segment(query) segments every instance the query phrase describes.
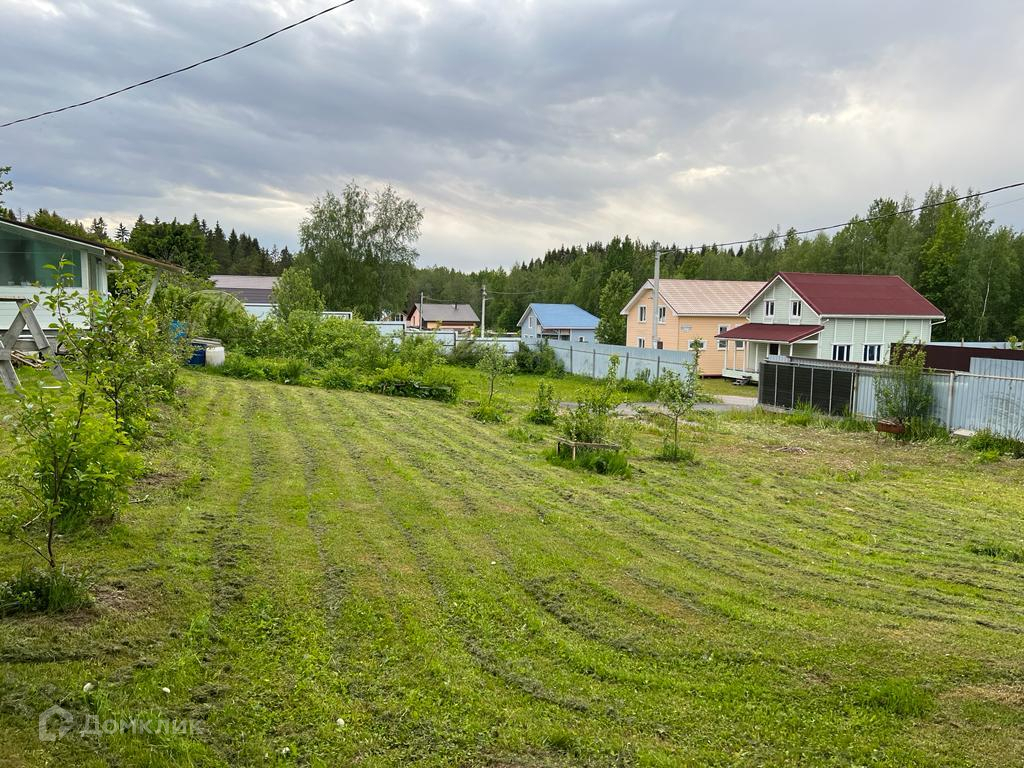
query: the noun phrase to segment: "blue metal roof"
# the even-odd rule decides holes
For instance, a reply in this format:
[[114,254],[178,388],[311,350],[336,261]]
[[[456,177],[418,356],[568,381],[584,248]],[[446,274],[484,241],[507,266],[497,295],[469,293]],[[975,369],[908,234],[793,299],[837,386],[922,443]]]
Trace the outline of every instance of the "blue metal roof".
[[598,318],[574,304],[555,304],[531,303],[518,324],[522,326],[527,314],[532,310],[543,327],[554,329],[596,329],[599,322]]

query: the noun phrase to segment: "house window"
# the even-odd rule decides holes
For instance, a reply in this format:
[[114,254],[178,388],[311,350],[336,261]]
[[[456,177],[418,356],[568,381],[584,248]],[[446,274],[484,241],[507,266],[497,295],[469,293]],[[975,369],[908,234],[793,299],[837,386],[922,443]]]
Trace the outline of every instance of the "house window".
[[534,325],[533,316],[531,315],[528,319],[528,328],[533,329]]
[[638,321],[641,323],[645,323],[647,320],[647,306],[642,304],[638,307]]
[[578,342],[583,343],[587,342],[584,336],[579,336],[578,338]]
[[638,337],[637,342],[638,349],[639,348],[644,348],[645,346],[645,339],[642,337]]
[[735,345],[735,351],[743,351],[745,348],[745,342],[742,340],[736,340]]
[[882,349],[882,345],[878,344],[864,345],[863,361],[866,362],[876,363],[881,362]]
[[774,318],[775,312],[775,304],[774,300],[767,300],[764,304],[764,316],[766,320]]
[[800,318],[802,314],[802,302],[798,300],[792,301],[791,312],[792,317],[796,318]]
[[666,306],[658,306],[658,324],[664,324],[666,320]]
[[849,362],[851,358],[851,345],[847,344],[845,345],[833,345],[833,360],[840,361]]
[[[728,339],[717,339],[717,350],[727,350],[728,346]],[[718,325],[718,333],[720,334],[724,333],[729,330],[728,325]]]
[[55,279],[58,273],[56,269],[48,269],[47,265],[58,266],[62,260],[71,262],[65,269],[72,275],[71,287],[85,287],[83,281],[83,265],[82,252],[75,250],[69,250],[68,246],[55,244],[13,233],[0,232],[0,286],[12,286],[27,287],[38,284],[44,287],[51,287],[55,285]]
[[777,343],[770,343],[768,350],[768,354],[772,356],[778,356],[780,353],[780,345]]

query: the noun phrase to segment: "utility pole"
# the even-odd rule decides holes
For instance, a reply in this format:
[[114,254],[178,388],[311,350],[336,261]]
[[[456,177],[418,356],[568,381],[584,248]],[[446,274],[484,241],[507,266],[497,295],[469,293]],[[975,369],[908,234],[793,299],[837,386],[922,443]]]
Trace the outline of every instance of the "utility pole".
[[651,324],[652,322],[651,343],[652,349],[658,349],[658,314],[660,291],[660,269],[661,251],[660,247],[655,247],[654,281]]
[[486,285],[482,284],[482,300],[481,323],[481,339],[485,338],[486,313],[487,293]]

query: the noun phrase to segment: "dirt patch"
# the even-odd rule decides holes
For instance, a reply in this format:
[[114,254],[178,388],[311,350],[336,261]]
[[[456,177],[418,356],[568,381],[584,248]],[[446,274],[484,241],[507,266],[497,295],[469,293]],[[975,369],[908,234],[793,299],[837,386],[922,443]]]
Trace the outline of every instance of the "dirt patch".
[[992,683],[994,684],[961,686],[947,693],[944,697],[956,700],[977,701],[988,703],[994,703],[1014,707],[1024,707],[1024,683]]

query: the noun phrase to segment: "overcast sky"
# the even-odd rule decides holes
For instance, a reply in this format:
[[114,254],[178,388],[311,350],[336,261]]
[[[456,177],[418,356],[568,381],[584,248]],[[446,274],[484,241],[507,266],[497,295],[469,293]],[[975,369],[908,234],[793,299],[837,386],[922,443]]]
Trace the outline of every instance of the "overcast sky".
[[[313,198],[352,179],[372,188],[391,183],[425,210],[420,263],[470,268],[530,260],[551,247],[624,235],[682,243],[739,239],[780,226],[810,227],[846,220],[879,196],[921,196],[931,182],[983,189],[1024,179],[1020,164],[1024,10],[1017,2],[902,2],[777,2],[689,3],[676,0],[357,0],[354,4],[227,59],[89,107],[0,130],[0,165],[13,165],[16,188],[8,203],[16,209],[54,208],[66,216],[131,223],[137,215],[188,218],[194,213],[256,235],[264,245],[296,245],[298,224]],[[328,6],[331,0],[87,0],[1,0],[0,122],[87,98],[233,47]],[[1019,190],[990,198],[992,218],[1016,226],[1024,219]]]

